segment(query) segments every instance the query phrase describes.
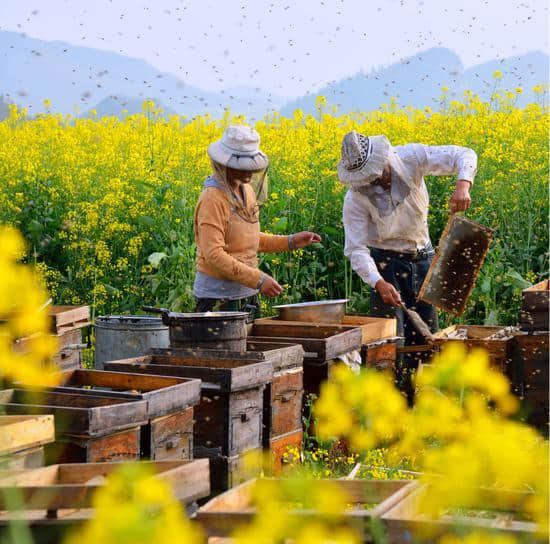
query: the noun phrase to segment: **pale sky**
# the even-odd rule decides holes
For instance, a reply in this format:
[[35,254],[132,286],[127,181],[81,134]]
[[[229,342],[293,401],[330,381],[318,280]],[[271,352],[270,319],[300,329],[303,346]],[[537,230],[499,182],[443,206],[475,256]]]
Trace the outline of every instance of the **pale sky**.
[[286,96],[293,96],[317,89],[327,82],[354,74],[359,70],[388,64],[433,46],[448,47],[457,53],[466,67],[496,58],[518,55],[533,50],[548,50],[548,1],[470,0],[282,0],[154,0],[0,0],[0,30],[24,32],[34,38],[65,41],[73,44],[113,51],[144,59],[158,69],[173,73],[186,82],[211,91],[242,85],[255,86]]

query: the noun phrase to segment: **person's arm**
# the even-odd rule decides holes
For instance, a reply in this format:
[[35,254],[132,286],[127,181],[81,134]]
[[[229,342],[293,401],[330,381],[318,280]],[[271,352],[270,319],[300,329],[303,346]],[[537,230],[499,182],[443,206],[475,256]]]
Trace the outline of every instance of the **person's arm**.
[[368,229],[367,213],[350,191],[345,197],[343,211],[343,220],[345,235],[345,239],[344,254],[350,261],[352,269],[360,276],[362,280],[374,288],[376,284],[382,277],[380,274],[367,246],[367,227]]
[[420,163],[423,175],[457,175],[457,180],[455,190],[449,202],[450,211],[454,213],[458,211],[466,211],[471,203],[470,188],[473,183],[477,169],[477,155],[472,149],[460,146],[453,145],[437,146],[431,146],[419,144],[414,144],[415,150]]
[[212,195],[212,197],[203,199],[199,204],[197,212],[197,242],[208,264],[217,270],[224,278],[232,280],[251,288],[257,288],[263,273],[258,269],[247,265],[237,260],[225,251],[225,227],[230,213],[228,205],[223,199]]
[[290,251],[303,248],[315,243],[319,243],[323,240],[318,234],[307,231],[304,231],[287,236],[268,235],[264,233],[260,233],[260,240],[259,251],[264,253]]
[[259,242],[259,252],[266,253],[278,252],[282,252],[289,251],[289,236],[276,235],[272,235],[261,232]]

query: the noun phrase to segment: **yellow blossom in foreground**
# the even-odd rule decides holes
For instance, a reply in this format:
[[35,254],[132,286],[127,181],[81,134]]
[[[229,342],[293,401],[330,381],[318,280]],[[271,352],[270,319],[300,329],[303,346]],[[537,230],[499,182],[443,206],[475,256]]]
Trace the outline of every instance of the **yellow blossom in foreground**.
[[168,483],[154,476],[150,468],[143,464],[121,464],[120,469],[108,476],[106,484],[98,490],[94,496],[92,505],[95,510],[95,516],[82,528],[75,532],[66,539],[66,544],[172,544],[176,542],[184,542],[188,544],[198,544],[203,542],[201,532],[187,520],[178,501],[174,496]]
[[49,334],[49,319],[44,306],[48,296],[30,266],[17,262],[23,257],[25,245],[21,236],[15,229],[8,227],[0,227],[0,382],[5,379],[13,381],[21,381],[33,386],[54,385],[59,381],[55,366],[49,361],[57,349],[57,343],[54,337]]

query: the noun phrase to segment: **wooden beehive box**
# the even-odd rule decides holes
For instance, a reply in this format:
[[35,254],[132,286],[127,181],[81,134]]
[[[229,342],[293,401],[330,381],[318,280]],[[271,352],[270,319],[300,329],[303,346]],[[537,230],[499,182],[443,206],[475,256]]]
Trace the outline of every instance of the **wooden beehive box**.
[[[434,334],[434,344],[440,348],[444,347],[446,343],[455,341],[464,343],[468,349],[477,348],[483,348],[489,353],[490,363],[495,367],[508,374],[510,338],[501,339],[487,340],[488,337],[502,330],[502,326],[459,325],[452,325]],[[466,332],[466,339],[454,338],[451,336],[460,329],[464,329]]]
[[147,402],[147,412],[148,422],[141,430],[141,457],[153,460],[192,460],[193,444],[193,407],[200,401],[200,380],[196,379],[92,370],[74,370],[62,373],[60,387],[54,388],[54,391],[135,400],[143,400]]
[[242,359],[204,356],[203,350],[199,356],[168,349],[152,351],[151,355],[106,363],[105,370],[130,372],[201,379],[201,400],[195,409],[194,426],[194,457],[210,457],[218,464],[223,464],[223,470],[215,470],[214,474],[221,474],[219,481],[212,481],[212,489],[224,489],[228,480],[227,473],[236,462],[239,455],[248,450],[260,448],[262,444],[263,418],[263,398],[265,386],[272,380],[272,365],[263,358],[245,354]]
[[463,537],[465,533],[481,530],[504,533],[520,539],[525,538],[527,542],[537,541],[536,537],[537,527],[535,523],[522,520],[522,508],[526,500],[531,499],[534,494],[527,492],[518,492],[483,489],[474,494],[479,499],[474,503],[463,504],[457,508],[440,517],[435,519],[421,513],[420,508],[420,502],[425,493],[429,493],[429,485],[418,485],[405,497],[381,516],[387,528],[390,542],[400,543],[411,542],[413,537],[415,542],[436,542],[440,536],[458,531]]
[[522,291],[522,304],[519,323],[523,330],[538,330],[549,331],[549,303],[550,297],[549,284],[549,280],[545,280]]
[[[94,513],[91,500],[95,492],[105,484],[105,478],[118,467],[119,463],[89,463],[85,464],[64,464],[48,466],[40,469],[23,471],[0,480],[0,511],[0,532],[17,519],[27,521],[35,544],[61,542],[68,529],[73,529],[93,517]],[[141,462],[151,467],[158,477],[170,485],[177,499],[184,505],[189,505],[199,499],[207,497],[210,493],[208,459],[202,459],[188,462],[179,461]],[[25,505],[25,510],[13,511],[13,506],[4,499],[10,493],[20,493]]]
[[51,320],[51,329],[54,334],[60,335],[69,331],[80,329],[91,324],[90,319],[90,311],[89,306],[52,306],[47,310]]
[[[336,523],[340,525],[346,525],[357,528],[364,536],[368,536],[368,521],[375,517],[379,517],[400,500],[412,491],[417,484],[406,481],[395,481],[386,480],[382,481],[330,480],[330,483],[346,494],[350,505],[349,511],[344,512]],[[195,519],[202,526],[209,536],[226,536],[239,527],[250,523],[255,515],[255,510],[252,500],[254,487],[259,480],[250,480],[214,498],[199,509]],[[303,520],[314,521],[317,516],[320,520],[323,515],[311,510],[301,510],[296,508],[291,515]],[[312,487],[320,480],[311,480]],[[366,505],[374,507],[368,509]]]
[[354,350],[359,350],[362,343],[363,333],[360,328],[348,325],[331,325],[303,324],[299,322],[278,322],[278,320],[256,320],[249,335],[250,341],[257,341],[278,342],[303,345],[304,353],[304,363],[322,363]]
[[11,415],[53,414],[55,419],[56,441],[46,446],[46,456],[49,461],[87,462],[100,461],[140,459],[140,426],[147,424],[147,401],[101,396],[91,396],[80,394],[21,389],[0,390],[0,409]]
[[383,318],[359,315],[345,315],[341,324],[332,325],[324,323],[317,323],[290,321],[284,321],[275,317],[256,319],[255,324],[282,325],[291,325],[305,327],[323,327],[332,328],[337,333],[355,328],[360,328],[362,336],[361,343],[366,344],[379,340],[396,336],[397,326],[396,318]]
[[208,366],[215,366],[217,360],[223,359],[251,361],[262,361],[270,363],[273,371],[272,381],[266,385],[264,392],[263,425],[263,447],[272,451],[274,463],[277,467],[281,465],[282,457],[288,446],[301,447],[302,437],[302,424],[301,420],[303,388],[303,362],[304,352],[302,346],[292,344],[255,341],[248,341],[246,352],[236,352],[220,350],[187,350],[171,348],[167,350],[151,350],[151,354],[173,354],[184,355],[209,361]]
[[525,410],[524,416],[527,421],[548,435],[549,427],[549,336],[546,331],[539,334],[527,334],[515,336],[510,343],[511,373],[512,390],[522,399]]
[[43,446],[54,441],[55,437],[54,420],[53,415],[23,416],[0,416],[0,467],[12,470],[41,467],[44,463],[44,450]]

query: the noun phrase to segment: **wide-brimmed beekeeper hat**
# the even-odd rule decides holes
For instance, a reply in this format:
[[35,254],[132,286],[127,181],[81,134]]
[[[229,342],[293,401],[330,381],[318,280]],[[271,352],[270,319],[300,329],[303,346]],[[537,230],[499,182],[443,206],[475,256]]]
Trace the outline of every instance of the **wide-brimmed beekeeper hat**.
[[341,158],[337,166],[339,181],[346,186],[356,188],[366,185],[380,178],[386,165],[388,164],[392,146],[386,136],[382,135],[372,136],[368,137],[355,131],[351,131],[345,135],[342,143]]
[[212,160],[226,167],[242,170],[251,171],[257,171],[266,169],[269,163],[268,157],[259,149],[260,137],[257,131],[248,126],[242,125],[235,126],[230,126],[226,128],[221,139],[211,144],[208,148],[208,154]]

